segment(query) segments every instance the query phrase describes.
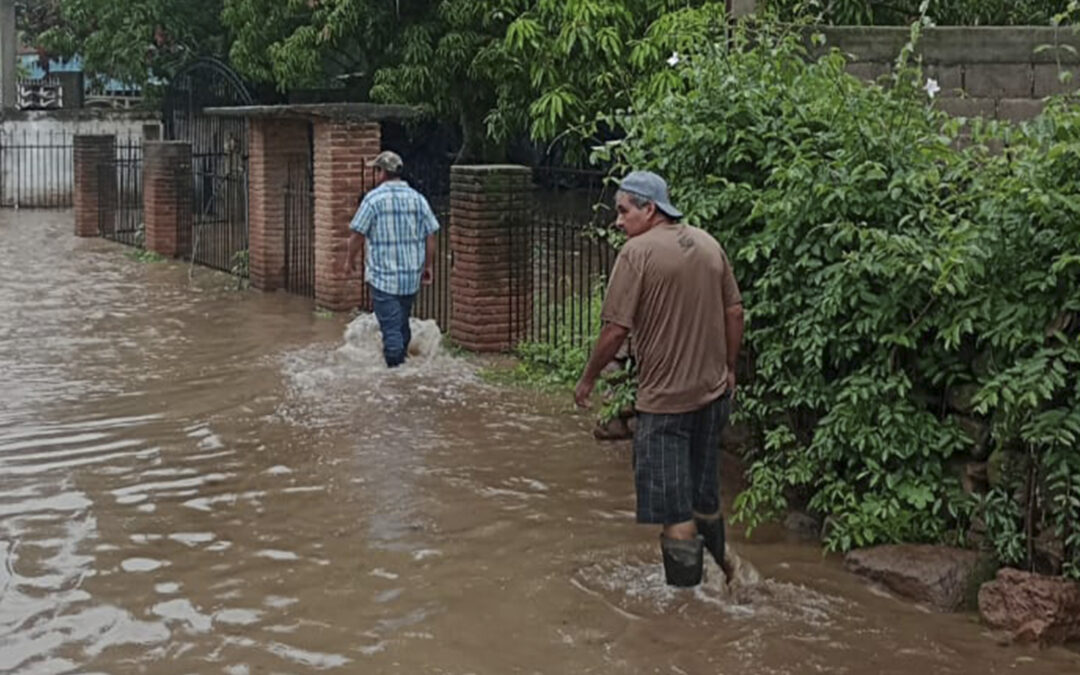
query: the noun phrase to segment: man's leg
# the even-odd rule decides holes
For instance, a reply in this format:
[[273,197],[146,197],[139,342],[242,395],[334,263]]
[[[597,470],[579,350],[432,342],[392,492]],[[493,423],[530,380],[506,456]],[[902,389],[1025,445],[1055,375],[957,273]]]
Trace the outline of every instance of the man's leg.
[[401,307],[397,297],[372,288],[374,312],[379,323],[383,341],[384,358],[388,367],[393,368],[404,362],[405,348],[401,331]]
[[703,537],[705,545],[730,582],[732,571],[725,558],[726,542],[725,528],[721,510],[719,483],[719,459],[721,434],[729,418],[732,398],[726,394],[694,414],[691,448],[691,473],[694,483],[693,510],[697,530]]
[[401,312],[401,332],[403,337],[404,349],[404,358],[408,358],[408,352],[412,337],[410,323],[411,310],[415,299],[415,295],[410,295],[406,296],[398,296]]
[[692,508],[693,488],[690,469],[691,415],[659,415],[643,413],[639,416],[637,429],[634,437],[635,483],[637,494],[637,519],[639,523],[662,524],[661,545],[667,583],[678,586],[692,586],[700,583],[702,574],[702,540],[697,537]]

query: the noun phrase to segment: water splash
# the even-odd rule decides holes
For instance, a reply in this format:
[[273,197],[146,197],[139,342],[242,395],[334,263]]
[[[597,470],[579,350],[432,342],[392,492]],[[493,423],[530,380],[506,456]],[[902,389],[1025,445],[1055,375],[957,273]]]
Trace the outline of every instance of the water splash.
[[[382,337],[376,317],[372,314],[361,314],[349,324],[345,332],[345,343],[338,351],[356,361],[378,363],[382,361]],[[418,361],[424,364],[445,355],[442,348],[442,334],[435,321],[410,318],[410,327],[412,339],[408,348],[408,357],[414,364]]]
[[362,409],[369,418],[376,411],[386,416],[385,421],[392,426],[395,411],[405,408],[412,412],[449,405],[464,405],[467,400],[465,389],[481,385],[474,366],[444,350],[442,335],[435,321],[410,319],[412,336],[408,358],[402,366],[391,369],[386,366],[382,351],[382,340],[377,320],[373,314],[360,314],[345,328],[342,343],[330,349],[324,345],[309,347],[286,354],[282,364],[290,394],[276,413],[287,422],[304,426],[320,426],[346,419]]
[[728,545],[728,558],[734,569],[733,578],[729,584],[723,572],[706,552],[704,582],[693,589],[678,589],[666,584],[663,567],[657,559],[659,554],[650,548],[637,547],[627,550],[598,552],[593,562],[579,569],[572,581],[576,588],[600,599],[620,615],[640,619],[671,613],[688,602],[696,604],[703,613],[718,612],[730,617],[762,621],[797,622],[808,625],[822,626],[832,624],[844,601],[803,587],[763,578],[754,566],[732,546]]

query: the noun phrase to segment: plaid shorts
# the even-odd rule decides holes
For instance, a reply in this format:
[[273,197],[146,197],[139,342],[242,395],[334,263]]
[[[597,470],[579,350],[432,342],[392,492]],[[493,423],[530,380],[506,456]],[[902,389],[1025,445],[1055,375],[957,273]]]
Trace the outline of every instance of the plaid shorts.
[[731,409],[731,397],[727,393],[697,411],[679,414],[661,414],[639,413],[633,443],[635,481],[637,497],[637,522],[669,525],[692,520],[695,511],[701,514],[715,514],[720,508],[718,471],[721,433],[728,420]]

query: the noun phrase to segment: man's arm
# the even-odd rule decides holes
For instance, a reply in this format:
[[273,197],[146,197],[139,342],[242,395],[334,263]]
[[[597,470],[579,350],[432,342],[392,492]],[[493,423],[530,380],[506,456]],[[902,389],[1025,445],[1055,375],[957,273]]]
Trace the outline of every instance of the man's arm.
[[433,283],[433,267],[436,254],[437,243],[435,234],[429,234],[426,239],[426,246],[424,267],[422,277],[423,283]]
[[583,408],[587,406],[596,381],[605,366],[614,359],[619,349],[625,341],[629,332],[629,328],[613,323],[606,323],[603,328],[575,391],[576,404]]
[[377,209],[373,204],[372,196],[374,192],[368,192],[362,199],[359,207],[349,223],[350,236],[348,241],[347,254],[344,264],[344,272],[348,275],[355,271],[356,258],[364,244],[365,238],[375,223]]
[[349,238],[348,243],[347,255],[345,263],[345,271],[347,274],[352,273],[355,269],[356,258],[363,246],[364,236],[358,232],[352,231]]
[[743,307],[741,303],[725,308],[725,326],[726,352],[728,375],[728,389],[733,394],[736,386],[736,365],[743,337],[745,320]]

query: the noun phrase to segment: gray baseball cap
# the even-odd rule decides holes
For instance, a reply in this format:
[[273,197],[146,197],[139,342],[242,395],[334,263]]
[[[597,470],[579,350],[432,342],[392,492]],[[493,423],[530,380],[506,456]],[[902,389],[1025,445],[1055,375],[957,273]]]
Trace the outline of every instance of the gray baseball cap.
[[403,168],[403,160],[397,153],[390,151],[383,151],[374,160],[373,165],[386,171],[393,174],[400,174]]
[[619,190],[634,194],[655,203],[658,209],[670,218],[677,220],[682,218],[683,214],[671,204],[666,181],[657,174],[647,171],[633,171],[623,178],[619,185]]

